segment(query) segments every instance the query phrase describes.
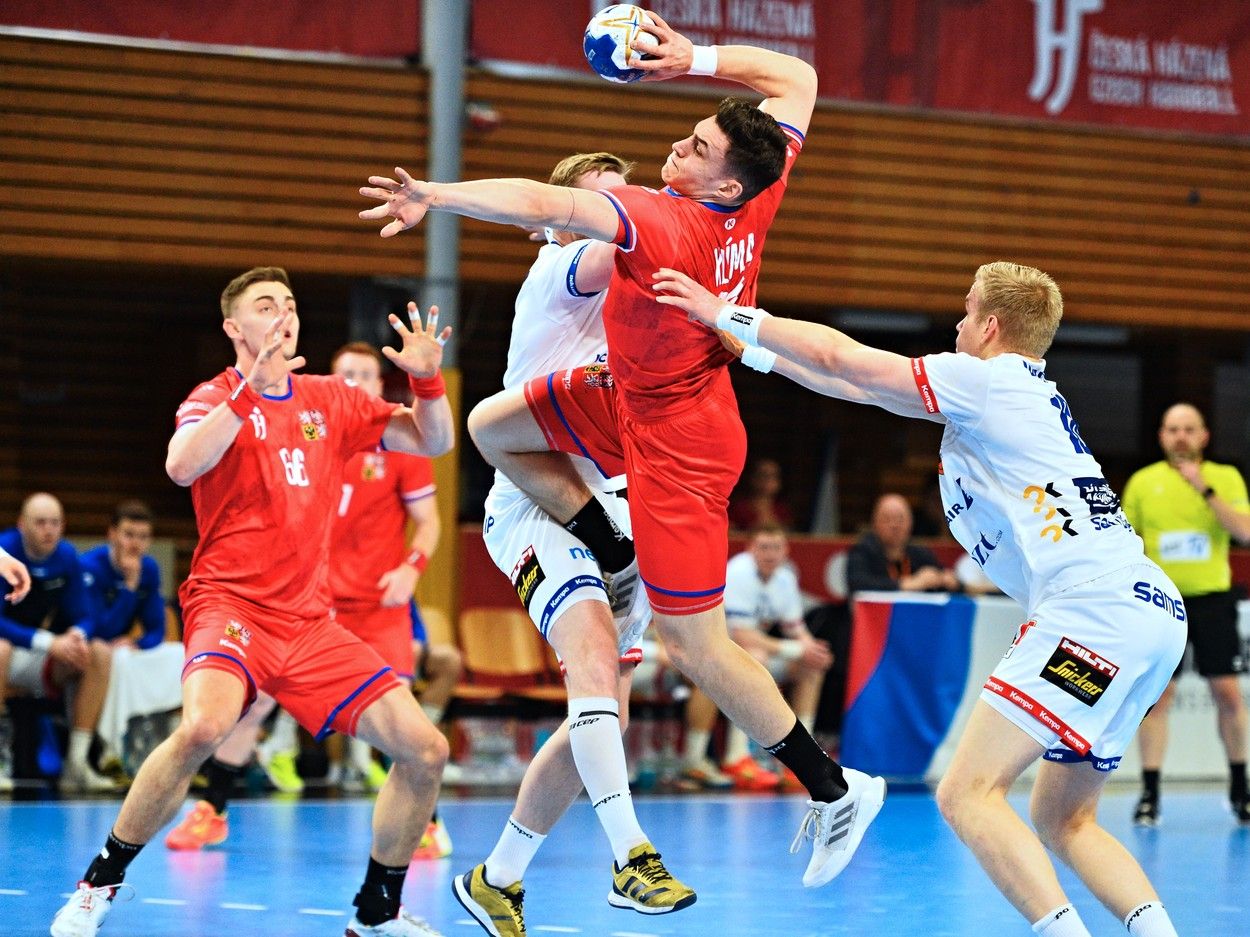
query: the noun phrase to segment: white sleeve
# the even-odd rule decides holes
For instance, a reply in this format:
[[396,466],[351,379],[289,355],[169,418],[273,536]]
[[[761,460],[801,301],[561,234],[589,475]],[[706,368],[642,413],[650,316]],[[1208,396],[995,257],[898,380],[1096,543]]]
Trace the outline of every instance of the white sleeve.
[[724,603],[726,617],[731,627],[746,628],[758,628],[758,578],[755,574],[754,564],[748,554],[740,554],[730,559],[727,568]]
[[541,265],[537,263],[531,272],[537,279],[537,294],[547,299],[549,315],[553,318],[562,318],[569,310],[584,307],[585,300],[599,294],[578,292],[576,281],[576,273],[584,251],[594,242],[584,238],[553,250],[545,247]]
[[796,575],[792,568],[782,567],[775,575],[783,577],[782,582],[784,586],[784,599],[779,609],[779,613],[782,621],[803,621],[802,597]]
[[918,392],[927,411],[931,413],[940,413],[957,425],[976,425],[984,414],[990,379],[991,365],[987,362],[968,354],[956,353],[941,353],[912,359],[912,370]]

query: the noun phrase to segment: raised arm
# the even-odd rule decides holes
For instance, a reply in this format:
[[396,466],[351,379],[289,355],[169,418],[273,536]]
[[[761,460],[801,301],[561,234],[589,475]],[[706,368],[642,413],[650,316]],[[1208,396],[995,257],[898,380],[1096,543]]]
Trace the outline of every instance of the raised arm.
[[823,325],[772,316],[762,310],[728,305],[685,275],[665,267],[654,275],[658,302],[684,310],[690,319],[712,328],[720,328],[751,345],[762,347],[779,355],[777,369],[798,382],[822,394],[859,402],[873,404],[900,415],[946,422],[941,413],[928,413],[918,392],[908,358],[859,343],[843,333]]
[[361,195],[379,200],[382,204],[360,212],[359,216],[366,220],[392,219],[381,231],[382,237],[391,237],[417,225],[428,211],[444,211],[485,221],[534,228],[548,227],[562,231],[574,231],[602,241],[614,241],[621,220],[612,202],[598,191],[551,185],[526,179],[491,179],[452,183],[438,183],[416,180],[400,167],[395,167],[396,178],[369,176],[369,185],[359,189]]
[[440,371],[444,345],[453,332],[449,326],[438,331],[438,306],[431,306],[424,325],[415,302],[407,304],[410,328],[393,314],[387,318],[402,340],[404,346],[398,351],[388,346],[381,351],[393,364],[408,374],[414,396],[413,407],[397,407],[383,434],[383,444],[389,450],[428,456],[438,456],[450,450],[454,444],[454,422]]
[[765,96],[760,108],[780,121],[806,134],[817,95],[817,74],[810,65],[798,58],[759,47],[734,45],[695,48],[691,42],[667,24],[653,11],[647,12],[656,25],[641,27],[656,37],[659,43],[657,47],[647,50],[648,59],[636,58],[628,64],[647,72],[643,80],[664,80],[688,74],[713,74],[717,78],[742,84]]

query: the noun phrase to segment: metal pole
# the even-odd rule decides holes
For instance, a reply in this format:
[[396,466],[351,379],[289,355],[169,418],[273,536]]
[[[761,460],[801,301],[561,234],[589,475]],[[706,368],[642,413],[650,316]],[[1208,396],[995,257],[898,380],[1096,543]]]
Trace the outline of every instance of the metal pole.
[[[427,179],[438,182],[453,182],[461,179],[469,3],[458,0],[423,0],[422,58],[429,75],[429,121]],[[440,323],[459,326],[459,257],[460,217],[446,212],[432,212],[425,218],[425,274],[421,299],[422,311],[435,304],[440,307]],[[454,336],[445,350],[444,366],[455,367],[458,363],[458,339]]]

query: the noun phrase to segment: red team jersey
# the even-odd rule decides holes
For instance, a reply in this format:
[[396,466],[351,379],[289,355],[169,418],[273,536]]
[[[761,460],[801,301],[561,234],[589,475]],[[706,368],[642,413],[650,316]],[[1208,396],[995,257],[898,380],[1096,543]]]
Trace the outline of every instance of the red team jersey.
[[[286,395],[263,397],[217,464],[193,482],[191,491],[200,539],[180,595],[184,609],[204,597],[222,595],[280,613],[282,619],[323,617],[329,608],[328,563],[330,528],[340,500],[344,465],[355,453],[376,448],[396,407],[333,376],[292,375]],[[177,410],[176,424],[179,429],[202,419],[242,381],[242,376],[233,366],[209,381],[198,386]]]
[[405,506],[434,495],[433,466],[430,458],[399,453],[379,451],[355,454],[346,465],[331,537],[330,558],[330,586],[335,606],[364,605],[376,607],[382,594],[376,585],[383,574],[399,566],[406,556],[405,529],[408,518]]
[[734,356],[724,348],[715,333],[655,300],[652,275],[664,266],[683,272],[730,303],[754,305],[764,242],[787,186],[790,169],[803,144],[803,135],[793,127],[780,124],[789,141],[782,178],[754,198],[735,208],[692,200],[667,189],[660,191],[638,186],[618,187],[604,192],[620,213],[615,266],[603,313],[608,345],[608,361],[626,412],[645,421],[678,412],[696,403]]

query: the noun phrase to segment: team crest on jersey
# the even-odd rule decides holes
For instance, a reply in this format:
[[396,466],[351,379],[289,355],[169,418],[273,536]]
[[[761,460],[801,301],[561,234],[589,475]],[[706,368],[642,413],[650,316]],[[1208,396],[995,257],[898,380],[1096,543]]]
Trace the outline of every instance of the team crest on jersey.
[[527,547],[514,567],[510,577],[512,583],[522,604],[527,608],[537,588],[546,578],[532,546]]
[[1082,645],[1067,637],[1063,637],[1039,676],[1053,684],[1085,705],[1092,707],[1098,700],[1118,673],[1119,667]]
[[327,429],[325,417],[319,410],[313,409],[299,412],[298,416],[303,436],[309,442],[325,438],[327,434]]
[[226,637],[244,646],[248,646],[252,637],[249,629],[248,629],[236,620],[232,619],[228,621],[225,631]]
[[607,365],[599,364],[595,364],[584,367],[584,379],[587,386],[592,388],[609,389],[613,387],[614,382],[612,374]]
[[385,457],[379,453],[370,453],[365,455],[362,463],[361,472],[362,480],[367,482],[380,480],[386,477]]

